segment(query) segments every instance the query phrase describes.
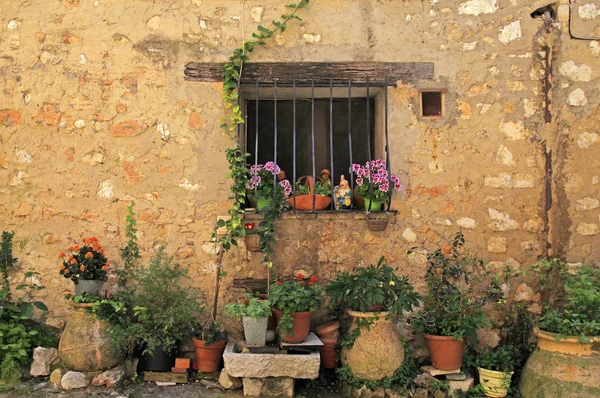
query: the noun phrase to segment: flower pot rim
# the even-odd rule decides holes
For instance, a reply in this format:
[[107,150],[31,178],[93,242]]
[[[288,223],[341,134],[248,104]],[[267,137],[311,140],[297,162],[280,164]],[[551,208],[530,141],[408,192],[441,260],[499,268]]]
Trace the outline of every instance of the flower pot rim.
[[332,346],[338,343],[338,339],[331,339],[323,338],[319,338],[324,345],[325,346]]
[[[307,314],[315,312],[313,311],[302,311],[300,312],[293,312],[292,315],[295,314]],[[276,311],[281,313],[282,315],[283,313],[284,312],[280,310],[275,308],[272,308],[273,311]]]
[[424,337],[431,340],[440,340],[447,341],[452,340],[456,341],[463,342],[463,340],[455,338],[456,337],[450,336],[440,335],[436,335],[424,333]]
[[242,314],[242,319],[246,318],[249,319],[257,320],[268,319],[269,317],[270,316],[258,317],[254,317],[243,315]]
[[333,321],[330,321],[323,324],[315,328],[315,332],[317,335],[322,334],[329,334],[338,330],[340,326],[338,319]]
[[351,316],[357,318],[383,318],[385,319],[389,313],[389,311],[366,312],[355,311],[350,309],[349,309],[348,308],[347,313]]
[[580,337],[578,336],[560,335],[562,334],[551,332],[535,327],[533,331],[535,336],[542,340],[546,340],[559,343],[578,344],[584,345],[589,344],[589,345],[600,342],[600,336],[585,336],[590,342],[583,342],[583,343],[579,341]]
[[224,348],[227,343],[227,341],[226,340],[222,340],[216,341],[209,345],[205,345],[205,340],[197,339],[194,336],[192,339],[193,346],[199,348],[206,348],[210,349],[215,348]]
[[511,377],[514,373],[514,371],[508,372],[496,371],[481,367],[477,367],[477,368],[481,375],[481,373],[486,374],[489,376],[497,376],[497,378],[499,378],[503,376],[507,376],[507,375]]

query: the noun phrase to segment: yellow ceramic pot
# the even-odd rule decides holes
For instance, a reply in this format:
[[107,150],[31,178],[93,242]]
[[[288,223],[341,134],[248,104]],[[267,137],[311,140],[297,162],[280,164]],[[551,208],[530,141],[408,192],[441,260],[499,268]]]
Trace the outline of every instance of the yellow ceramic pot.
[[593,336],[587,338],[585,342],[580,342],[577,336],[562,336],[537,329],[533,332],[537,337],[538,345],[528,360],[523,370],[519,384],[519,389],[525,398],[577,398],[600,397],[600,337]]
[[506,397],[511,383],[511,379],[514,372],[508,373],[490,370],[483,368],[478,368],[479,376],[479,381],[483,388],[487,397]]

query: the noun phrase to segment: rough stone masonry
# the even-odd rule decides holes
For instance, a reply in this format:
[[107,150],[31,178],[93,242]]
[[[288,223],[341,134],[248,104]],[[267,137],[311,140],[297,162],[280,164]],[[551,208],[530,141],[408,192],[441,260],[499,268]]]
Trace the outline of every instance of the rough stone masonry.
[[[569,17],[579,36],[600,37],[600,3],[593,0],[574,0],[571,17],[567,0],[552,3],[548,16],[531,14],[550,3],[536,0],[379,0],[333,0],[314,2],[286,32],[252,54],[252,62],[299,61],[434,62],[435,80],[397,83],[389,92],[389,128],[393,170],[407,189],[394,196],[393,207],[400,212],[385,232],[369,232],[364,218],[322,214],[314,218],[288,216],[277,223],[275,272],[284,277],[299,269],[318,276],[323,283],[336,271],[374,262],[383,254],[422,288],[426,251],[436,249],[462,229],[469,245],[483,259],[498,267],[527,268],[543,255],[560,256],[570,262],[592,262],[600,258],[599,230],[600,144],[598,137],[600,90],[600,40],[574,39],[569,32]],[[168,243],[168,251],[189,268],[192,284],[211,292],[215,268],[214,249],[209,239],[216,219],[229,209],[226,150],[231,144],[218,130],[223,113],[221,84],[184,81],[183,71],[187,62],[223,62],[261,24],[267,24],[282,13],[285,0],[165,0],[158,2],[143,0],[11,0],[3,2],[0,18],[0,179],[0,221],[3,229],[16,231],[16,253],[24,269],[31,267],[42,273],[40,282],[47,287],[38,294],[50,306],[50,323],[59,325],[69,311],[60,293],[73,287],[71,282],[59,276],[57,254],[70,242],[97,235],[113,262],[118,262],[118,248],[124,245],[125,209],[134,200],[145,259],[157,244]],[[242,245],[225,256],[226,288],[234,278],[267,277],[258,255],[247,252]],[[444,88],[445,117],[436,119],[421,119],[419,89]],[[226,299],[239,292],[228,288],[223,293]],[[422,247],[408,256],[406,248]]]

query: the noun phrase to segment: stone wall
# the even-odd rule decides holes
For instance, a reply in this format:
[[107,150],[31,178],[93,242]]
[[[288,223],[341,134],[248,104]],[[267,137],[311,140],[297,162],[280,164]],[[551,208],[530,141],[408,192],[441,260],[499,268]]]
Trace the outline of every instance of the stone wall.
[[[422,288],[426,250],[434,250],[462,229],[469,245],[483,259],[499,266],[527,267],[546,254],[563,256],[569,261],[595,262],[600,252],[593,242],[599,232],[598,105],[600,41],[571,39],[568,30],[568,1],[554,3],[554,20],[548,28],[543,17],[532,18],[531,13],[549,3],[531,0],[399,1],[333,0],[316,2],[285,33],[252,54],[252,61],[313,61],[434,62],[435,81],[401,82],[390,90],[390,141],[394,173],[400,175],[406,190],[394,197],[393,207],[400,211],[385,232],[369,232],[364,219],[337,215],[302,218],[289,216],[278,222],[275,272],[284,277],[300,269],[327,280],[333,271],[373,262],[383,254]],[[224,215],[229,205],[224,150],[231,144],[219,131],[222,108],[220,83],[185,82],[183,72],[186,62],[222,62],[259,26],[281,15],[284,1],[118,0],[15,0],[4,3],[0,24],[0,72],[3,90],[0,99],[0,191],[0,220],[4,229],[17,231],[17,254],[24,269],[33,267],[42,273],[43,296],[54,319],[62,319],[69,310],[59,295],[73,284],[58,275],[58,253],[71,242],[92,235],[99,237],[114,263],[124,242],[125,207],[134,199],[145,258],[157,244],[168,243],[168,250],[190,269],[192,283],[210,293],[215,265],[210,236],[217,215]],[[226,287],[231,287],[233,278],[267,277],[259,256],[239,247],[228,253],[224,261]],[[420,120],[418,88],[447,87],[444,120]],[[587,35],[599,36],[600,4],[576,1],[573,16],[584,22]],[[405,250],[415,246],[423,248],[409,256]],[[225,288],[225,299],[239,292]]]

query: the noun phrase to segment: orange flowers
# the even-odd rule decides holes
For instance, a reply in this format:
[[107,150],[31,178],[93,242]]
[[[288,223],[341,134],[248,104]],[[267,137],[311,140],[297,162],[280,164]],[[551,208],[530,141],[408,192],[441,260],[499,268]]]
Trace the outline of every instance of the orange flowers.
[[68,246],[65,251],[59,253],[58,257],[62,260],[62,265],[59,267],[61,275],[74,281],[85,272],[86,278],[106,280],[107,276],[106,272],[110,266],[104,254],[105,252],[99,243],[98,238],[93,237],[82,238],[82,246],[74,243]]
[[302,281],[304,278],[304,276],[300,273],[296,275],[298,276],[297,277],[298,281]]
[[66,267],[65,265],[61,265],[59,268],[60,271],[61,269],[61,271],[67,268]]
[[78,263],[77,259],[73,258],[68,262],[71,264],[76,264]]
[[87,259],[91,258],[93,257],[93,253],[92,252],[88,252],[83,256]]
[[66,254],[64,252],[60,252],[58,256],[60,258],[66,257]]
[[310,281],[308,283],[309,286],[313,286],[317,281],[318,280],[316,276],[314,275],[313,274],[310,278]]
[[85,271],[86,269],[87,268],[83,265],[82,265],[78,268],[82,271]]

